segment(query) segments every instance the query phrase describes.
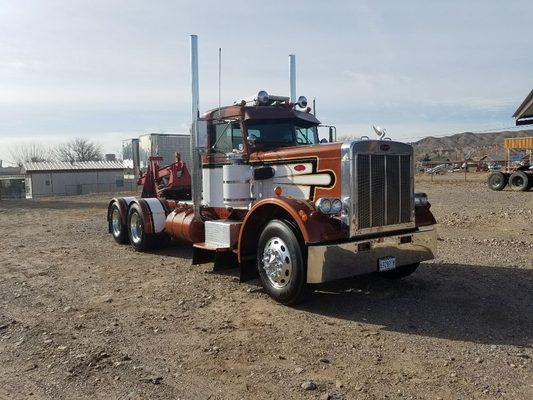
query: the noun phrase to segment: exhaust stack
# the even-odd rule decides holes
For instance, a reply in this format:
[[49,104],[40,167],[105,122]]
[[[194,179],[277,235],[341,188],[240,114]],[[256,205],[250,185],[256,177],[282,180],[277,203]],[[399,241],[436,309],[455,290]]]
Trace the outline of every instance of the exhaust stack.
[[199,87],[198,64],[198,39],[197,35],[190,35],[191,55],[191,84],[192,106],[191,114],[192,120],[190,139],[191,160],[192,196],[195,219],[201,219],[200,211],[202,195],[202,185],[201,178],[198,130],[199,106]]
[[295,103],[296,101],[296,58],[294,54],[290,54],[289,57],[289,63],[290,85],[290,102]]

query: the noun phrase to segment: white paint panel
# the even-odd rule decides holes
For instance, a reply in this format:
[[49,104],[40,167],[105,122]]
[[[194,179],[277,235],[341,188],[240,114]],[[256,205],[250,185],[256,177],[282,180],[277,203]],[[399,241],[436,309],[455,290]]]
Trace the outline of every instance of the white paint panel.
[[[293,163],[295,164],[273,165],[272,168],[274,169],[276,177],[280,177],[296,175],[309,174],[312,172],[312,163]],[[301,171],[294,170],[297,165],[306,167]]]
[[217,168],[203,168],[202,171],[203,180],[202,178],[203,194],[203,204],[210,207],[224,207],[223,196],[223,171],[221,166]]
[[151,211],[154,224],[155,233],[159,233],[162,232],[165,226],[166,216],[165,211],[159,199],[155,198],[145,198],[144,200],[146,201]]
[[283,178],[283,177],[274,179],[274,183],[281,183],[279,184],[287,183],[291,183],[299,185],[306,185],[327,186],[331,184],[331,174],[306,174],[308,175],[303,175],[288,177]]

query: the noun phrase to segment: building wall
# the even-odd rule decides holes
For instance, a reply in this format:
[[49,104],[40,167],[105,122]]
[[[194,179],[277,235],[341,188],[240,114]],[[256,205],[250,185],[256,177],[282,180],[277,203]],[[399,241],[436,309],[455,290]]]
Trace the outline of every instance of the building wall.
[[29,197],[33,198],[56,195],[74,195],[103,192],[130,191],[128,190],[136,189],[136,185],[132,187],[131,183],[125,184],[123,170],[80,171],[35,171],[27,172],[26,183],[32,186],[27,191]]

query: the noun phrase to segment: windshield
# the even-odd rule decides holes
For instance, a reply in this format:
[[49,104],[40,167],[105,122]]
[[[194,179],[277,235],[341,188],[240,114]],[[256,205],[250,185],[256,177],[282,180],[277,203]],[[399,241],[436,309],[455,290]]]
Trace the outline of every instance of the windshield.
[[299,144],[303,145],[310,144],[317,144],[318,140],[317,129],[316,125],[305,126],[304,124],[292,121],[288,122],[269,122],[271,121],[259,122],[256,121],[247,123],[247,132],[248,136],[253,138],[257,144],[284,146]]

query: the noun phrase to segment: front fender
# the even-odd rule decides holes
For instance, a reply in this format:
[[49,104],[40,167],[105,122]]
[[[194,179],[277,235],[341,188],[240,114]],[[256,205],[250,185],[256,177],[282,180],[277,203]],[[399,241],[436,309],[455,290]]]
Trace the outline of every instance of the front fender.
[[238,252],[239,262],[256,254],[257,245],[258,239],[263,229],[270,220],[277,219],[285,219],[292,223],[294,228],[298,231],[300,237],[304,244],[311,244],[332,241],[347,237],[348,232],[340,220],[324,215],[317,211],[312,203],[303,200],[290,197],[279,196],[261,200],[255,204],[245,217],[239,236],[238,245]]

